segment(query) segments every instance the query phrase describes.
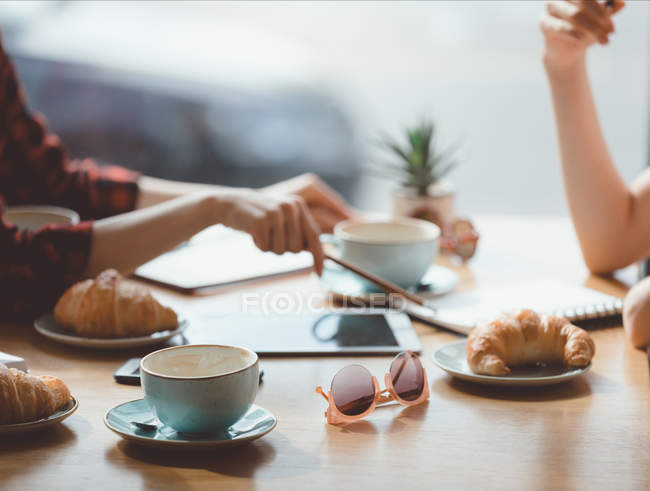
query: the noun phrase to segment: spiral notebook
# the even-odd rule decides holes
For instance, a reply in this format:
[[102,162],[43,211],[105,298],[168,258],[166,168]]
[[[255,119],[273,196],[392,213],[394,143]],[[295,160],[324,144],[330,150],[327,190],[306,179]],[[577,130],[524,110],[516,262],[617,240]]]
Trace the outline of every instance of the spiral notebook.
[[551,314],[565,317],[581,327],[588,328],[601,327],[607,325],[621,325],[622,299],[587,288],[552,280],[543,280],[479,288],[470,291],[455,293],[430,300],[433,309],[409,303],[406,308],[407,312],[420,320],[463,334],[468,334],[479,321],[493,317],[504,310],[529,308],[541,313]]

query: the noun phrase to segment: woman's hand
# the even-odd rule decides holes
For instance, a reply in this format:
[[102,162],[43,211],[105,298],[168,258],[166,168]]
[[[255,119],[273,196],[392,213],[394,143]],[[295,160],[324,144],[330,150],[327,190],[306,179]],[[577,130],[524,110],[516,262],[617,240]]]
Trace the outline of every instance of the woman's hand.
[[318,275],[322,273],[324,254],[319,238],[320,230],[311,215],[304,200],[298,196],[283,196],[271,194],[264,194],[256,190],[231,188],[218,191],[214,194],[216,209],[215,222],[250,234],[258,248],[264,251],[272,251],[277,254],[309,250],[314,258],[314,266]]
[[274,196],[281,195],[293,195],[301,198],[309,209],[312,216],[323,232],[331,232],[335,224],[342,220],[350,218],[355,214],[351,207],[347,204],[343,198],[317,176],[313,174],[305,174],[261,189],[263,193]]
[[622,9],[626,3],[622,0],[614,0],[610,7],[595,0],[555,0],[547,2],[546,7],[547,11],[540,20],[540,26],[545,38],[545,44],[544,61],[549,69],[563,70],[569,68],[584,58],[587,48],[596,43],[605,44],[609,43],[609,35],[614,32],[614,25],[610,16]]

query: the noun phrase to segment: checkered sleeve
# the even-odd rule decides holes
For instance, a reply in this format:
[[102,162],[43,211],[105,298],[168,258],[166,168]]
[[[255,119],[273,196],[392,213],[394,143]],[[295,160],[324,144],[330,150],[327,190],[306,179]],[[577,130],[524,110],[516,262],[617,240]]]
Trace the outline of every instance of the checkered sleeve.
[[0,193],[7,204],[46,204],[63,206],[74,209],[84,219],[96,219],[129,211],[135,208],[138,192],[138,173],[116,166],[100,166],[91,159],[79,160],[69,160],[64,147],[56,135],[48,131],[44,117],[28,111],[12,62],[2,48],[0,40]]
[[[0,285],[4,285],[0,299],[0,320],[30,320],[40,314],[52,309],[60,295],[73,283],[81,279],[86,266],[92,239],[92,222],[86,221],[73,226],[69,225],[47,225],[35,231],[21,229],[10,223],[0,219]],[[0,202],[0,217],[4,208]]]
[[2,219],[5,205],[36,204],[57,205],[74,209],[85,220],[104,217],[129,211],[135,208],[138,192],[138,174],[123,168],[112,166],[100,166],[91,160],[69,160],[62,144],[56,135],[48,131],[43,117],[28,111],[12,62],[4,51],[0,38],[0,320],[27,320],[52,308],[58,298],[70,284],[81,279],[89,257],[92,240],[92,221],[85,221],[75,226],[49,225],[35,231],[23,230]]

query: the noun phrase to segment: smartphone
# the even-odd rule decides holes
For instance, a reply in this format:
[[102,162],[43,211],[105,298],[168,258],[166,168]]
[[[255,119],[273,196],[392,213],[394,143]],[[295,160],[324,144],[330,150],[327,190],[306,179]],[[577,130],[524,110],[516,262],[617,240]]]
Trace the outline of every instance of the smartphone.
[[[133,385],[140,386],[140,362],[141,358],[131,358],[114,372],[114,378],[117,383],[125,385]],[[260,365],[259,376],[259,382],[261,385],[264,372]]]

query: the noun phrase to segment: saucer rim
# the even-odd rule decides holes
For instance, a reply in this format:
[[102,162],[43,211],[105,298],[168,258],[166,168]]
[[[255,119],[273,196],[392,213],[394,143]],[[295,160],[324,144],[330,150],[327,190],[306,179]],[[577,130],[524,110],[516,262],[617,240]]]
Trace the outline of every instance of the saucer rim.
[[0,435],[6,435],[42,429],[61,422],[73,414],[78,409],[79,405],[78,399],[71,395],[66,405],[72,401],[72,407],[64,410],[60,410],[49,416],[44,418],[29,422],[0,425]]
[[123,432],[114,427],[109,424],[108,419],[109,414],[116,409],[122,406],[146,400],[143,398],[139,398],[116,405],[107,410],[103,418],[104,425],[110,430],[125,440],[145,445],[156,447],[164,446],[178,448],[214,447],[223,446],[233,446],[249,442],[265,436],[276,428],[278,424],[278,419],[276,415],[269,410],[256,404],[251,404],[251,408],[256,407],[260,408],[268,412],[274,418],[274,423],[264,432],[229,440],[205,440],[201,441],[181,440],[161,440],[150,437],[142,436]]
[[42,327],[42,323],[51,321],[58,325],[51,311],[42,315],[35,319],[33,323],[34,329],[41,335],[47,338],[62,344],[84,348],[101,349],[112,349],[131,348],[152,346],[163,343],[184,332],[189,327],[189,320],[183,316],[179,316],[178,326],[174,329],[168,329],[145,336],[110,338],[96,338],[81,336],[70,333],[61,333]]
[[439,352],[454,345],[466,345],[468,339],[464,339],[446,344],[435,350],[431,355],[431,359],[436,366],[450,375],[455,378],[478,384],[495,386],[528,387],[552,385],[568,382],[584,374],[591,369],[592,363],[584,367],[574,367],[568,372],[556,375],[533,377],[492,376],[461,371],[443,364],[437,357]]
[[[432,263],[423,276],[423,278],[433,269],[446,270],[445,274],[451,273],[455,276],[453,286],[447,290],[442,291],[438,293],[434,291],[424,291],[418,293],[432,295],[432,297],[440,297],[454,292],[460,283],[460,275],[454,269],[442,264]],[[353,294],[348,294],[337,291],[331,288],[331,284],[321,278],[319,280],[323,287],[325,287],[328,292],[336,297],[353,300],[366,301],[375,293],[381,292],[360,292]],[[335,268],[327,264],[326,269],[335,270],[341,274],[356,274],[340,266]]]

